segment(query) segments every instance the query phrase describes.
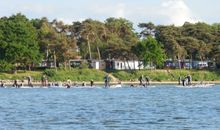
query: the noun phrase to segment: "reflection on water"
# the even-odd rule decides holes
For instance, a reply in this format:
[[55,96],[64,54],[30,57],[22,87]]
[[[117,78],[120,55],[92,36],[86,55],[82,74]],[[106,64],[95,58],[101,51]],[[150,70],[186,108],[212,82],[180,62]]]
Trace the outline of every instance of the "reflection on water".
[[20,89],[0,88],[0,129],[12,130],[17,129],[24,129],[28,130],[33,129],[60,129],[65,130],[71,129],[89,130],[87,129],[96,130],[144,130],[148,129],[151,130],[155,129],[188,130],[214,129],[219,130],[220,128],[220,86],[216,86],[212,88],[192,88],[188,89],[180,88],[176,88],[173,86],[160,86],[153,88],[119,88],[111,89],[97,88],[57,89],[53,88],[49,89]]

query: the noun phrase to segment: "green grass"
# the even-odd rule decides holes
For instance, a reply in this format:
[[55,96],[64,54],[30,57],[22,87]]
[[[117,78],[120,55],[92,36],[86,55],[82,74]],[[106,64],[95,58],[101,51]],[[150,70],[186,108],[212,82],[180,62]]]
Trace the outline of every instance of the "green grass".
[[[176,81],[180,75],[182,78],[188,74],[192,75],[193,81],[202,81],[200,80],[209,81],[213,81],[220,80],[220,70],[211,71],[203,70],[169,70],[169,74],[167,70],[140,70],[138,71],[131,71],[133,72],[125,71],[114,71],[110,72],[113,76],[123,81],[136,80],[142,75],[149,77],[151,81]],[[65,81],[69,79],[73,81],[88,81],[92,80],[97,81],[103,81],[103,78],[106,74],[106,72],[104,71],[92,69],[75,69],[67,70],[61,69],[63,70],[58,70],[57,72],[54,70],[46,70],[47,72],[49,81]],[[17,74],[1,73],[0,74],[0,79],[7,80],[12,80],[17,79],[21,80],[28,76],[32,76],[34,80],[40,80],[45,71],[18,71]]]
[[2,73],[1,71],[0,75],[0,79],[7,80],[16,80],[14,79],[22,80],[26,78],[27,76],[31,76],[36,80],[40,80],[42,73],[42,71],[19,71],[15,74],[7,73]]
[[49,76],[49,80],[54,81],[67,81],[65,80],[69,79],[73,81],[88,81],[92,80],[97,81],[103,81],[103,77],[107,74],[103,71],[92,69],[72,69],[70,70],[59,70],[54,76],[50,77]]
[[115,77],[120,79],[121,80],[125,81],[134,80],[138,80],[138,76],[139,77],[142,75],[146,76],[150,78],[150,80],[155,81],[176,81],[180,75],[182,78],[189,74],[192,75],[193,80],[196,81],[204,80],[205,81],[209,81],[220,80],[220,73],[216,72],[218,71],[213,72],[205,70],[168,70],[170,71],[164,70],[140,70],[138,71],[131,72],[125,71],[114,71],[113,74]]

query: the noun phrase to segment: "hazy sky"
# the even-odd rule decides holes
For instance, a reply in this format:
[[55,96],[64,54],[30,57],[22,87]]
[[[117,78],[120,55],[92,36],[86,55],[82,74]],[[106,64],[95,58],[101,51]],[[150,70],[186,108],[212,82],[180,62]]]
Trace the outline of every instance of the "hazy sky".
[[40,18],[44,16],[49,18],[49,20],[55,19],[62,20],[66,23],[70,23],[73,21],[83,20],[87,18],[90,18],[103,21],[107,18],[112,17],[122,17],[127,19],[131,21],[136,24],[140,22],[148,22],[150,21],[156,24],[169,24],[182,25],[185,21],[194,22],[201,21],[206,22],[210,24],[218,22],[220,23],[220,8],[218,7],[220,4],[220,0],[0,0],[0,17],[5,16],[9,16],[19,12],[25,14],[29,18]]

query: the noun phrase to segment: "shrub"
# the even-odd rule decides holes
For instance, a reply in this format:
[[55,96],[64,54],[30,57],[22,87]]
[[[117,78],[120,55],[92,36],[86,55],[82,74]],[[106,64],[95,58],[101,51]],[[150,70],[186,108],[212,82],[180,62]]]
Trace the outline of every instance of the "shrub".
[[54,77],[56,75],[56,71],[53,69],[48,69],[44,70],[44,73],[42,73],[49,77]]
[[1,60],[0,61],[0,71],[3,72],[11,71],[13,69],[13,65],[5,61]]

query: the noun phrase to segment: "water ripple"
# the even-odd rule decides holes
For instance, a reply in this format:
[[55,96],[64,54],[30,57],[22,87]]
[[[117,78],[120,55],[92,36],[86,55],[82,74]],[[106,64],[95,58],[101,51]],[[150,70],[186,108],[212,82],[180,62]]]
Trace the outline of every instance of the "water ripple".
[[173,86],[160,86],[153,88],[129,88],[107,89],[94,88],[90,89],[80,88],[74,89],[4,89],[0,88],[0,129],[7,130],[23,129],[25,130],[36,129],[54,130],[58,129],[69,130],[75,129],[86,130],[149,130],[159,129],[178,130],[219,130],[220,118],[220,99],[220,86],[206,89],[201,88],[193,89],[186,89],[176,88]]

